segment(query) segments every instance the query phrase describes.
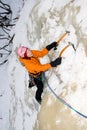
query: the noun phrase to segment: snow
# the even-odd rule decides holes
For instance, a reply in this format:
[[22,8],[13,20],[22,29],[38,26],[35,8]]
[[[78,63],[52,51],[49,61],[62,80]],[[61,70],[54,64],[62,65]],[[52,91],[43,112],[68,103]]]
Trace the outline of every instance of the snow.
[[[73,128],[70,128],[71,122],[69,122],[68,118],[65,121],[65,117],[69,117],[70,121],[73,119],[75,129],[83,130],[87,130],[87,121],[82,117],[73,111],[68,112],[68,108],[64,105],[59,102],[52,94],[45,83],[45,90],[41,107],[34,98],[35,94],[36,88],[28,89],[28,81],[29,79],[27,70],[20,63],[17,56],[16,51],[17,47],[21,45],[27,46],[31,49],[39,49],[39,50],[43,48],[50,43],[58,39],[65,31],[67,28],[70,32],[70,35],[66,36],[59,45],[56,51],[51,50],[47,56],[40,60],[43,64],[55,59],[59,54],[62,49],[68,44],[68,41],[74,44],[76,51],[74,50],[72,46],[69,46],[67,50],[63,53],[62,57],[62,64],[56,68],[52,68],[46,72],[46,75],[48,82],[53,90],[75,109],[80,112],[87,116],[87,107],[86,103],[87,99],[87,75],[86,77],[87,65],[86,47],[84,44],[85,39],[81,39],[81,37],[85,37],[87,34],[87,29],[86,31],[87,25],[87,10],[86,6],[87,1],[78,0],[74,1],[67,0],[63,1],[54,0],[40,0],[42,1],[29,0],[25,1],[24,7],[22,9],[23,2],[16,1],[15,4],[10,0],[7,1],[11,3],[13,10],[13,17],[15,17],[21,9],[18,21],[15,26],[9,34],[15,34],[12,52],[9,58],[9,62],[4,65],[0,67],[0,96],[0,105],[0,119],[0,129],[3,130],[23,130],[21,129],[28,130],[26,129],[33,130],[47,130],[45,129],[51,130],[51,128],[52,123],[49,124],[49,120],[51,122],[55,120],[55,124],[52,128],[56,130],[60,128],[60,129],[65,130],[67,129],[72,130]],[[46,124],[43,118],[45,118],[44,114],[48,114],[54,115],[51,120],[48,115],[47,116]],[[64,126],[66,126],[68,119],[68,128]],[[63,129],[61,122],[65,128]]]
[[5,129],[7,128],[8,130],[9,126],[9,115],[10,101],[10,90],[8,80],[7,67],[7,63],[5,66],[4,64],[1,68],[0,66],[0,129],[4,130]]

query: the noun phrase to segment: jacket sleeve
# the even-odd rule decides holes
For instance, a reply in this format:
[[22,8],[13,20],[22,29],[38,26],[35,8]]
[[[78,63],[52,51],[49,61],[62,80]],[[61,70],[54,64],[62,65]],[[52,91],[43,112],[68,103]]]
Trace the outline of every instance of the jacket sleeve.
[[47,55],[49,51],[45,48],[44,49],[40,51],[36,50],[31,50],[35,58],[36,57],[42,57],[46,55],[46,53]]
[[30,63],[26,60],[22,59],[24,58],[19,58],[20,62],[24,64],[25,68],[31,73],[34,73],[43,72],[51,68],[52,67],[50,63],[44,64],[34,64]]
[[[41,72],[41,71],[43,72],[46,71],[52,67],[50,63],[44,64],[43,65],[37,65],[32,68],[35,69],[37,72]],[[36,67],[34,68],[34,67]],[[36,69],[37,68],[37,69]]]

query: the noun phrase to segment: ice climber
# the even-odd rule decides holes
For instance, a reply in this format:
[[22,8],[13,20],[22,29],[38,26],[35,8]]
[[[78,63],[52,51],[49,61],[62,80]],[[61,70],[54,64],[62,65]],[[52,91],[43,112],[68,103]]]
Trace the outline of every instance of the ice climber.
[[[54,42],[48,45],[42,50],[41,51],[37,50],[30,50],[29,48],[22,46],[21,46],[17,49],[17,53],[19,57],[19,61],[24,65],[28,72],[30,76],[30,79],[33,79],[31,83],[29,80],[29,88],[30,88],[35,85],[36,85],[37,89],[35,97],[38,102],[41,103],[42,98],[41,97],[43,90],[44,87],[42,79],[42,73],[46,71],[52,67],[56,67],[56,66],[61,64],[61,62],[62,58],[60,57],[56,59],[55,60],[50,62],[51,63],[42,64],[40,63],[39,58],[45,56],[51,49],[56,47],[57,46],[57,42]],[[32,86],[33,81],[34,83]]]

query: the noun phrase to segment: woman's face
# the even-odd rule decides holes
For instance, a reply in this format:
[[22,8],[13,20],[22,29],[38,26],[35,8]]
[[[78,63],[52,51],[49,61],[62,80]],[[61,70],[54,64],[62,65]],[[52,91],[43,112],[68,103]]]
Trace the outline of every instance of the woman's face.
[[31,50],[27,49],[26,53],[27,57],[32,57],[33,56],[33,52],[32,54]]

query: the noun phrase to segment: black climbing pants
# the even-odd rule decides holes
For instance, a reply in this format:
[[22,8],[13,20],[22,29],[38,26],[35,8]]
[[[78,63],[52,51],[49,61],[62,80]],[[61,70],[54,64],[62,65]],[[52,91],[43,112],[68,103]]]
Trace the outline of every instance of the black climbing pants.
[[35,97],[38,102],[41,102],[41,97],[43,90],[44,86],[43,85],[42,78],[41,74],[39,77],[38,75],[35,79],[34,77],[34,81],[36,85],[37,89]]

